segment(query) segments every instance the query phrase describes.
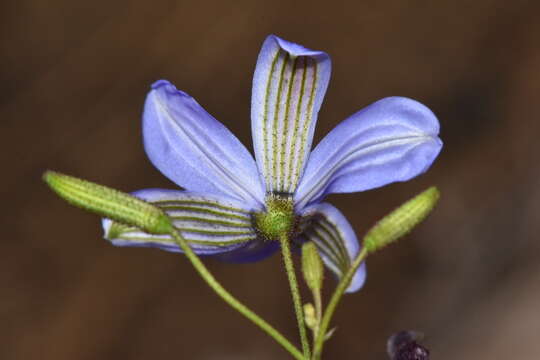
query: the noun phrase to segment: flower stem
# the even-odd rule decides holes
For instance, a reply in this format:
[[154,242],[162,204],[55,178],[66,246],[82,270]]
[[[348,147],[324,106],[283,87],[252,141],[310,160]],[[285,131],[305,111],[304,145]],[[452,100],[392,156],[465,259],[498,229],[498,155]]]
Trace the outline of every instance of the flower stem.
[[321,293],[319,292],[313,292],[314,304],[315,304],[316,318],[317,320],[313,335],[317,334],[320,327],[322,316],[322,306]]
[[309,342],[308,341],[304,318],[302,303],[300,293],[292,259],[291,255],[289,239],[288,235],[286,233],[280,235],[280,240],[283,260],[288,278],[295,311],[303,350],[305,358],[308,359],[311,357]]
[[305,359],[301,352],[292,344],[278,331],[239,301],[232,295],[216,280],[199,258],[192,250],[185,239],[176,230],[172,230],[171,235],[177,244],[178,244],[197,271],[206,282],[224,301],[251,321],[269,335],[292,355],[296,360],[305,360]]
[[368,250],[364,247],[354,260],[345,275],[343,276],[335,290],[328,304],[322,319],[320,327],[314,342],[313,359],[317,360],[320,359],[327,331],[331,320],[337,306],[349,285],[351,280],[359,266],[364,261],[368,254]]

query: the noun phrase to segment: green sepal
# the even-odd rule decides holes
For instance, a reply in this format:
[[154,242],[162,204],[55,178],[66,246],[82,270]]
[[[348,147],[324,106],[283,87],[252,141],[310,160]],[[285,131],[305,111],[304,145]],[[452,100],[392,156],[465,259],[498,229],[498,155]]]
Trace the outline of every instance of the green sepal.
[[171,221],[167,215],[160,209],[133,196],[105,186],[67,175],[52,171],[46,171],[43,176],[43,180],[48,184],[50,188],[62,198],[73,205],[124,224],[137,227],[148,233],[159,234],[169,234],[173,229]]
[[363,240],[364,246],[369,253],[374,252],[397,240],[408,233],[418,224],[426,218],[428,214],[432,211],[439,198],[440,194],[436,187],[431,187],[403,204],[379,221],[365,236]]

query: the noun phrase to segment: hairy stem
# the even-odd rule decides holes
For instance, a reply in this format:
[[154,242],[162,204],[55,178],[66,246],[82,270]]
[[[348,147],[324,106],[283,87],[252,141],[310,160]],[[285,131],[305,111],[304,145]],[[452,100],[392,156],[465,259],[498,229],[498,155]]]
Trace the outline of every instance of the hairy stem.
[[301,298],[297,280],[291,255],[289,239],[288,234],[282,234],[280,237],[282,255],[289,283],[298,325],[303,352],[306,359],[311,358],[310,348],[307,336],[307,332],[305,326],[303,310]]
[[313,335],[315,336],[318,332],[320,327],[322,316],[322,306],[321,293],[319,292],[313,292],[314,304],[315,304],[316,320],[317,320]]
[[314,342],[313,359],[317,360],[320,359],[327,331],[336,308],[349,285],[353,276],[360,265],[364,261],[368,254],[368,250],[364,247],[354,260],[349,269],[340,281],[333,294],[328,304],[322,319],[321,324]]
[[243,315],[269,335],[293,356],[296,360],[305,360],[305,359],[301,352],[292,344],[279,332],[273,327],[244,305],[232,295],[216,280],[199,258],[192,250],[185,239],[174,229],[171,234],[177,244],[178,244],[197,271],[210,287],[228,304]]

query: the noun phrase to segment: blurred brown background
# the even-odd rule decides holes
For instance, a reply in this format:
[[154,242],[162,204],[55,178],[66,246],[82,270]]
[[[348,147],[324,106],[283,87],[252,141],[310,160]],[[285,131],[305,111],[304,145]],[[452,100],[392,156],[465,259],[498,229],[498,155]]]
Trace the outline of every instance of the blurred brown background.
[[[390,209],[431,184],[439,185],[443,196],[435,213],[407,239],[368,260],[368,282],[362,292],[347,296],[335,319],[339,330],[327,346],[325,359],[385,359],[385,339],[398,329],[424,330],[433,359],[536,359],[540,353],[540,248],[538,239],[540,204],[540,142],[540,3],[532,1],[260,1],[2,1],[0,5],[0,116],[2,124],[2,219],[3,237],[0,259],[0,359],[284,359],[288,356],[260,331],[224,305],[195,274],[183,256],[157,250],[116,248],[103,241],[98,219],[57,199],[40,180],[41,173],[49,167],[128,191],[149,187],[175,187],[146,160],[141,141],[140,116],[145,95],[154,79],[167,78],[186,91],[251,147],[249,116],[251,78],[260,45],[269,32],[330,54],[333,60],[333,75],[316,131],[317,140],[348,115],[379,98],[392,95],[410,96],[428,105],[440,118],[445,148],[431,170],[415,180],[360,194],[333,196],[330,200],[344,211],[359,234]],[[278,255],[258,264],[233,266],[210,260],[205,261],[229,289],[297,341],[291,302]]]

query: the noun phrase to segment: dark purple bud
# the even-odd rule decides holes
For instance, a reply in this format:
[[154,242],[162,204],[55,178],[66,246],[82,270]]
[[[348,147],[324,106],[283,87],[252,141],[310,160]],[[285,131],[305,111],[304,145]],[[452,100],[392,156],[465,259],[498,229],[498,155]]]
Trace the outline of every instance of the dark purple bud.
[[429,360],[429,351],[424,347],[416,342],[423,338],[423,334],[412,331],[401,331],[391,336],[387,343],[387,351],[391,360]]
[[391,360],[429,360],[429,351],[425,348],[414,341],[406,344],[400,347],[397,351],[396,356]]

